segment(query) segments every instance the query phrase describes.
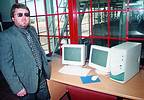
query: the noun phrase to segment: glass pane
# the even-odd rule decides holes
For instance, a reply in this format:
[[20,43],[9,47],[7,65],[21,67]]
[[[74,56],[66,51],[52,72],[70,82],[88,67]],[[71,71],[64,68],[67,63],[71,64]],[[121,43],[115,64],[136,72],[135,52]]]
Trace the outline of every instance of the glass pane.
[[93,39],[93,43],[94,45],[107,46],[107,40],[103,39]]
[[37,31],[37,25],[36,18],[34,17],[30,17],[30,24],[36,28]]
[[30,10],[30,14],[31,16],[35,16],[36,15],[35,11],[34,0],[30,0],[26,2],[27,5]]
[[68,6],[67,2],[69,1],[65,0],[58,0],[58,9],[59,13],[68,12]]
[[68,15],[64,14],[66,15],[62,14],[64,15],[60,15],[59,18],[60,31],[60,35],[63,36],[69,36],[69,26]]
[[[24,5],[25,1],[26,0],[18,0],[18,3],[23,3]],[[28,1],[29,0],[27,0],[27,1]]]
[[144,8],[144,0],[135,0],[137,1],[133,0],[130,0],[129,7],[130,8],[136,8],[136,9],[140,8]]
[[[57,12],[57,5],[58,7],[58,13],[68,12],[68,3],[67,2],[69,1],[65,0],[48,0],[50,1],[47,0],[46,3],[47,8],[46,6],[47,10],[47,13],[52,14],[56,14]],[[59,2],[56,2],[57,1]]]
[[80,14],[80,19],[78,20],[82,21],[81,24],[82,25],[78,27],[81,27],[81,30],[82,36],[89,36],[90,34],[90,14],[88,13],[83,13],[85,14]]
[[129,14],[129,37],[135,37],[144,38],[144,11],[140,11],[132,10],[134,11],[130,11]]
[[45,14],[44,1],[45,0],[36,0],[36,5],[37,15],[44,15]]
[[43,17],[38,17],[38,23],[39,31],[39,35],[47,35],[47,30],[46,23],[45,16]]
[[105,14],[107,15],[106,11],[105,13],[101,12],[96,12],[94,13],[93,14],[93,28],[92,29],[94,36],[107,36],[107,32],[108,34],[107,29],[107,16],[102,17],[104,16],[102,15]]
[[110,47],[112,47],[124,42],[125,42],[127,41],[119,40],[111,40],[110,43]]
[[43,38],[41,35],[40,39],[41,45],[45,52],[48,53],[49,49],[48,51],[48,39],[47,41],[48,38],[43,36]]
[[[69,23],[68,23],[69,21],[68,21],[68,15],[59,15],[59,17],[58,16],[56,16],[54,18],[49,17],[50,20],[49,25],[53,26],[54,28],[53,28],[53,31],[54,32],[53,35],[58,36],[59,35],[59,32],[61,36],[64,36],[64,33],[66,35],[65,32],[67,32],[69,28]],[[50,22],[53,22],[53,23],[50,23]],[[60,19],[58,20],[58,18]],[[53,24],[54,23],[54,24]]]
[[[48,16],[48,29],[49,29],[49,33],[50,33],[50,35],[52,35],[52,36],[56,36],[56,33],[58,33],[58,20],[57,20],[57,16]],[[58,35],[58,34],[57,35]]]
[[144,38],[144,9],[141,8],[144,8],[144,1],[142,0],[136,0],[138,1],[134,2],[131,1],[129,5],[130,5],[130,8],[134,9],[130,11],[129,14],[129,37],[135,37]]
[[107,10],[108,9],[107,5],[108,7],[107,0],[93,0],[92,2],[92,6],[93,8],[91,9],[96,10]]
[[110,16],[111,14],[110,19],[111,17],[110,22],[110,27],[111,35],[110,33],[111,37],[118,37],[120,38],[121,37],[125,37],[124,33],[125,35],[126,33],[126,18],[125,13],[118,11],[120,12],[111,12]]
[[110,5],[111,8],[109,9],[114,10],[122,10],[126,9],[127,5],[127,1],[129,0],[111,0]]
[[[38,29],[39,27],[38,31],[39,29],[39,35],[47,35],[47,28],[46,23],[45,16],[41,17],[37,17],[38,19]],[[36,17],[30,17],[30,21],[31,25],[35,27],[37,31],[37,24]]]
[[52,52],[56,52],[59,53],[60,46],[59,41],[59,39],[57,38],[51,38],[50,41],[50,47],[52,51]]
[[[54,7],[54,3],[57,1],[55,0],[46,0],[46,9],[47,13],[52,14],[57,11],[54,10],[57,9],[56,8],[56,4]],[[54,9],[54,8],[55,8],[56,9]]]
[[81,0],[77,1],[77,11],[80,12],[86,12],[89,7],[90,3],[89,2],[91,1],[87,0],[83,1],[84,0]]

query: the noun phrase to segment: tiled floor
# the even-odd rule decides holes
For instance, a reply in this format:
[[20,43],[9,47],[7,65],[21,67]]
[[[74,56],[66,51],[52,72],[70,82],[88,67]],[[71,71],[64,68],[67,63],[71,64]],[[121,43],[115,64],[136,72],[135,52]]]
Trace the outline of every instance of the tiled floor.
[[13,94],[9,88],[8,85],[5,80],[2,76],[0,72],[0,100],[18,100],[18,98],[14,95]]

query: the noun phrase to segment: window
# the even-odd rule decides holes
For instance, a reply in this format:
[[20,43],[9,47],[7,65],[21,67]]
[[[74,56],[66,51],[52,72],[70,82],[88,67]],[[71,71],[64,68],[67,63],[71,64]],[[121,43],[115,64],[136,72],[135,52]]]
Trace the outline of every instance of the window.
[[42,46],[47,53],[56,52],[60,48],[62,43],[87,43],[101,45],[105,46],[110,47],[125,41],[136,41],[141,42],[143,43],[142,50],[142,58],[144,58],[144,1],[142,0],[17,0],[17,1],[22,3],[26,3],[30,9],[31,13],[31,23],[37,30],[39,34]]

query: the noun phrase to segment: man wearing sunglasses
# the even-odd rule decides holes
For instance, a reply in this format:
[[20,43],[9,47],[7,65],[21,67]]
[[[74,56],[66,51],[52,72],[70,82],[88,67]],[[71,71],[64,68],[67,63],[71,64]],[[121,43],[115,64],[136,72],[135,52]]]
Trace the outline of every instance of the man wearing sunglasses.
[[22,4],[17,3],[12,6],[11,11],[11,16],[12,20],[15,24],[7,30],[0,33],[0,69],[9,85],[14,94],[16,94],[20,99],[21,100],[50,100],[50,95],[47,84],[46,83],[46,79],[50,79],[50,74],[51,70],[46,58],[46,56],[42,48],[38,39],[38,36],[34,27],[30,26],[30,12],[28,8],[28,7],[23,4]]

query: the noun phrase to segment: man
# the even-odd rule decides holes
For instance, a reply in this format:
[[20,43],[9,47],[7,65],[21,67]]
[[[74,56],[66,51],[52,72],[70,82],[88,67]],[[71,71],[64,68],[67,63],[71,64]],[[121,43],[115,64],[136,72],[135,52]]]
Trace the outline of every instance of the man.
[[11,11],[11,16],[12,20],[15,24],[7,30],[5,31],[0,33],[0,69],[14,94],[16,94],[20,99],[21,100],[49,100],[50,96],[47,84],[46,83],[46,78],[49,79],[50,77],[50,66],[48,66],[48,63],[44,52],[38,40],[38,36],[34,28],[35,27],[30,26],[30,12],[27,6],[23,4],[17,3],[12,6]]

